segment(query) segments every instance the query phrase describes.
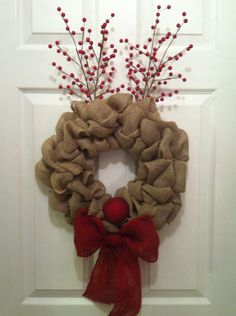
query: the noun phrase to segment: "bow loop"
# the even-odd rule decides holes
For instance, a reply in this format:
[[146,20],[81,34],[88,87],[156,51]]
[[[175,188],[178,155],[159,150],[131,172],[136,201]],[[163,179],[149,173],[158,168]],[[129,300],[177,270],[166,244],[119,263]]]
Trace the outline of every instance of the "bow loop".
[[74,220],[74,228],[75,226],[74,235],[74,241],[78,256],[85,257],[91,256],[95,252],[105,244],[106,232],[104,227],[100,219],[95,216],[88,216],[88,209],[82,208]]
[[146,261],[150,262],[154,262],[158,259],[158,255],[159,239],[155,226],[150,217],[146,216],[141,216],[143,217],[138,217],[130,221],[125,225],[121,229],[120,233],[125,239],[128,247],[136,256],[141,258]]

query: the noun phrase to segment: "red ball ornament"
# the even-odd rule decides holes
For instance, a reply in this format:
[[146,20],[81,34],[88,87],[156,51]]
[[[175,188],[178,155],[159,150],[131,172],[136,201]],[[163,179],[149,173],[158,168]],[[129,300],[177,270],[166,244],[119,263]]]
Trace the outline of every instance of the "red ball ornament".
[[129,212],[129,207],[125,200],[122,200],[124,199],[117,197],[115,197],[110,199],[104,204],[103,208],[103,212],[106,220],[107,220],[112,223],[117,225],[119,224],[128,216]]

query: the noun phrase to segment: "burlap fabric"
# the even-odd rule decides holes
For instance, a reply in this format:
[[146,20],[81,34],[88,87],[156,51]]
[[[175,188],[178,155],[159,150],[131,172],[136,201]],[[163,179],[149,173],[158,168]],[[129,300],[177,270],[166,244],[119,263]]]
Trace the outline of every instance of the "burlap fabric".
[[[76,212],[82,207],[88,207],[91,213],[103,218],[101,210],[103,205],[111,196],[107,193],[104,184],[95,178],[95,159],[99,152],[121,148],[130,152],[136,161],[137,165],[137,173],[135,179],[122,188],[118,189],[115,195],[123,198],[128,202],[130,213],[130,218],[145,214],[152,216],[159,231],[165,223],[170,223],[176,216],[181,206],[181,200],[180,193],[185,191],[186,175],[186,163],[188,159],[188,138],[185,132],[177,127],[175,123],[162,120],[153,100],[149,99],[133,103],[131,94],[115,94],[105,100],[95,100],[89,103],[73,101],[72,106],[72,112],[63,113],[56,127],[56,134],[45,141],[42,147],[42,159],[36,164],[36,172],[40,179],[52,189],[49,194],[49,202],[51,207],[64,213],[68,221],[72,223]],[[103,219],[107,231],[117,232],[117,228]]]

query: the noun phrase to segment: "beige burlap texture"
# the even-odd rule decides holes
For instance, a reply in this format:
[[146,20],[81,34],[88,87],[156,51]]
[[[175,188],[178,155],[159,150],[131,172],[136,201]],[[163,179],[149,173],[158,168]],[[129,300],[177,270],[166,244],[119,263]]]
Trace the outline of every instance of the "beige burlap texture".
[[181,207],[181,198],[180,193],[185,191],[187,162],[188,158],[188,138],[186,132],[178,128],[175,123],[161,120],[160,115],[152,99],[147,99],[133,103],[131,94],[115,94],[105,100],[95,100],[89,103],[73,101],[72,106],[73,112],[64,113],[59,120],[56,129],[56,134],[45,141],[42,147],[42,159],[36,164],[36,173],[43,182],[51,188],[49,195],[49,203],[51,207],[64,213],[68,221],[72,223],[75,215],[81,207],[88,207],[90,214],[97,214],[103,221],[107,230],[113,232],[118,231],[117,227],[104,220],[101,210],[103,205],[111,196],[107,193],[104,184],[95,178],[95,159],[99,152],[121,148],[130,152],[137,164],[137,171],[135,179],[116,191],[116,196],[124,198],[129,206],[130,218],[145,214],[152,216],[158,230],[175,218]]

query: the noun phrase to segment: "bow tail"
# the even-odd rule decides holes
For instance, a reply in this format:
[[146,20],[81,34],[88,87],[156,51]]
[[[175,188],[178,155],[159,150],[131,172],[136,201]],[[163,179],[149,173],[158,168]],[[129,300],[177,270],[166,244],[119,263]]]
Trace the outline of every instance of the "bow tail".
[[104,246],[100,251],[97,261],[94,267],[86,290],[83,295],[88,298],[97,302],[109,304],[115,303],[113,308],[108,316],[136,316],[141,308],[141,281],[139,263],[137,257],[131,253],[127,247],[108,247]]
[[127,247],[121,247],[116,255],[115,274],[115,304],[109,316],[136,316],[140,310],[141,306],[141,280],[139,264],[137,257],[131,253]]
[[115,287],[114,285],[115,281],[115,257],[114,253],[115,249],[114,248],[106,247],[105,246],[100,249],[98,258],[91,274],[89,282],[86,290],[83,295],[84,296],[90,299],[100,303],[105,303],[107,304],[114,303],[115,299],[115,295],[114,291]]

